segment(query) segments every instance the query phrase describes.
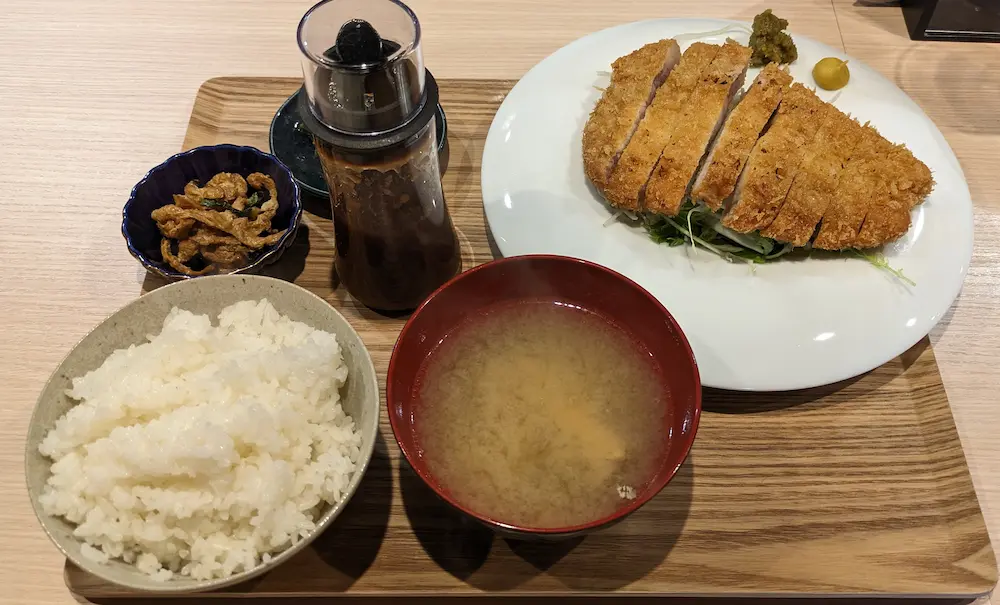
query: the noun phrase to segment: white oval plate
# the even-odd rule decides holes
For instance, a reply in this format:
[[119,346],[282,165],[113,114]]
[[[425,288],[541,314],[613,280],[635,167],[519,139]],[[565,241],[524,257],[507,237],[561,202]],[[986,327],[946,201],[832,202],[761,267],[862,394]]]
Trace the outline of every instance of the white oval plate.
[[[681,325],[693,347],[705,386],[750,391],[790,390],[824,385],[862,374],[900,355],[931,330],[958,295],[971,257],[973,232],[971,195],[958,162],[939,130],[909,97],[889,81],[857,60],[850,60],[851,81],[839,94],[820,90],[819,95],[864,122],[869,121],[890,141],[903,143],[932,170],[937,185],[927,201],[915,209],[910,233],[883,250],[891,265],[917,283],[913,288],[861,259],[846,257],[780,261],[762,265],[731,264],[705,251],[654,244],[642,228],[618,221],[605,225],[612,213],[584,177],[581,155],[581,129],[605,86],[612,61],[648,42],[680,35],[682,49],[695,40],[685,34],[714,31],[740,22],[711,19],[666,19],[632,23],[594,33],[564,46],[530,70],[508,94],[489,128],[482,164],[482,191],[487,222],[503,256],[540,253],[566,255],[593,261],[620,272],[645,287],[665,305]],[[792,32],[800,57],[790,68],[795,80],[814,88],[810,68],[822,57],[850,58],[835,49]],[[746,44],[745,33],[702,36],[701,41],[720,43],[728,36]],[[752,69],[746,77],[749,84],[758,70]]]

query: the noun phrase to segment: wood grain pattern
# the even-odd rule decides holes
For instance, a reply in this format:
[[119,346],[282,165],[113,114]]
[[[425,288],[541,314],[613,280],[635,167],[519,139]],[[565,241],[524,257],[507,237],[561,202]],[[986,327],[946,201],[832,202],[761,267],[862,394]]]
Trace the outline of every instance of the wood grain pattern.
[[[127,0],[5,0],[0,15],[0,72],[4,84],[0,99],[0,172],[6,194],[0,197],[0,374],[0,536],[9,552],[16,552],[0,568],[0,604],[69,605],[75,602],[63,580],[63,560],[34,519],[24,485],[23,445],[32,407],[46,379],[73,344],[107,316],[136,297],[145,274],[124,247],[120,231],[121,209],[132,186],[151,168],[177,151],[183,139],[198,86],[215,76],[300,76],[299,52],[294,41],[295,24],[315,0],[173,0],[164,3]],[[407,0],[421,19],[425,62],[438,78],[519,78],[535,63],[565,44],[588,33],[632,20],[662,17],[693,16],[748,19],[760,10],[752,0],[716,0],[708,4],[677,0],[630,0],[625,8],[618,2],[577,0]],[[796,24],[795,30],[834,45],[841,44],[834,11],[828,0],[775,0],[769,5]]]
[[[119,230],[121,207],[135,181],[181,145],[196,89],[204,80],[220,75],[299,76],[299,57],[293,34],[295,22],[315,0],[176,0],[165,2],[47,0],[7,0],[0,14],[0,70],[4,83],[0,115],[0,172],[6,193],[0,200],[0,381],[5,390],[0,407],[0,536],[10,556],[0,568],[0,604],[70,605],[76,602],[63,581],[62,557],[47,539],[31,513],[23,481],[23,442],[32,407],[45,380],[67,350],[96,324],[135,297],[145,276],[124,247]],[[839,48],[881,72],[915,98],[955,150],[968,179],[975,207],[975,254],[961,296],[930,335],[974,483],[995,545],[1000,546],[1000,409],[997,405],[997,369],[1000,365],[1000,175],[995,168],[1000,147],[998,123],[1000,44],[914,43],[907,38],[899,9],[890,3],[849,0],[715,0],[709,3],[680,0],[631,0],[627,3],[581,0],[407,0],[421,18],[426,62],[438,78],[520,78],[533,64],[577,37],[623,22],[662,17],[707,17],[748,19],[767,6],[790,21],[793,30]],[[217,37],[221,23],[226,31],[224,44]]]
[[[596,595],[914,595],[975,597],[990,591],[997,579],[996,562],[932,351],[925,339],[903,356],[862,377],[830,387],[793,393],[747,395],[708,390],[702,424],[691,456],[669,487],[637,513],[605,532],[565,544],[543,545],[504,541],[447,510],[401,461],[386,418],[382,422],[382,437],[362,487],[336,524],[296,559],[259,580],[204,597],[233,597],[480,594],[589,596]],[[491,259],[479,192],[479,163],[488,126],[511,81],[441,81],[442,102],[449,117],[450,164],[445,179],[446,196],[462,240],[465,269]],[[354,304],[343,289],[334,287],[331,227],[327,200],[310,200],[297,242],[269,272],[314,290],[344,312],[368,345],[383,383],[392,345],[404,320],[386,318]],[[300,83],[293,79],[225,78],[210,81],[199,90],[184,147],[225,142],[266,147],[268,123],[276,108]],[[87,598],[131,596],[69,565],[65,577],[72,591]],[[160,284],[149,277],[146,289]]]

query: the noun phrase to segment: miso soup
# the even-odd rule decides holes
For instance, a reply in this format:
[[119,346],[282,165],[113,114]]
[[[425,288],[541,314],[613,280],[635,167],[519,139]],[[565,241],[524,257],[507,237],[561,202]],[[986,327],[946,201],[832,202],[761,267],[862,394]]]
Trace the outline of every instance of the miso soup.
[[466,508],[501,522],[532,528],[556,528],[584,524],[612,514],[640,492],[655,473],[666,447],[665,426],[670,409],[668,392],[648,351],[604,318],[570,305],[540,301],[495,308],[462,324],[447,336],[421,369],[417,384],[419,405],[415,412],[415,429],[422,456],[441,487]]

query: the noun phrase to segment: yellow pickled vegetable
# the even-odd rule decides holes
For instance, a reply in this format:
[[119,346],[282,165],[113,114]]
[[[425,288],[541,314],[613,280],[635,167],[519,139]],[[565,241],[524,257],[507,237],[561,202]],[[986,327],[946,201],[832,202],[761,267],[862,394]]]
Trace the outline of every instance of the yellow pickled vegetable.
[[812,73],[815,81],[819,87],[828,90],[838,90],[846,86],[850,78],[850,73],[846,62],[834,57],[828,57],[819,61],[814,67]]

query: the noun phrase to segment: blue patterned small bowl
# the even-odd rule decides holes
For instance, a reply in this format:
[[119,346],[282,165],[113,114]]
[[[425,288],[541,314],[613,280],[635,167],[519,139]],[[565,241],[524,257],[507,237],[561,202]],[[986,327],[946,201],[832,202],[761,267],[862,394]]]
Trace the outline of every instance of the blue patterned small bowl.
[[123,210],[122,232],[131,254],[150,272],[168,279],[186,279],[190,277],[175,270],[164,262],[160,250],[161,234],[151,216],[153,210],[173,202],[173,194],[183,193],[184,187],[191,179],[205,183],[218,172],[233,172],[246,176],[255,171],[270,176],[276,183],[279,207],[272,224],[275,229],[287,231],[277,244],[253,255],[250,264],[231,273],[252,273],[275,261],[293,241],[301,219],[302,207],[299,188],[287,167],[275,157],[252,147],[223,144],[195,148],[175,155],[151,170],[136,184]]

